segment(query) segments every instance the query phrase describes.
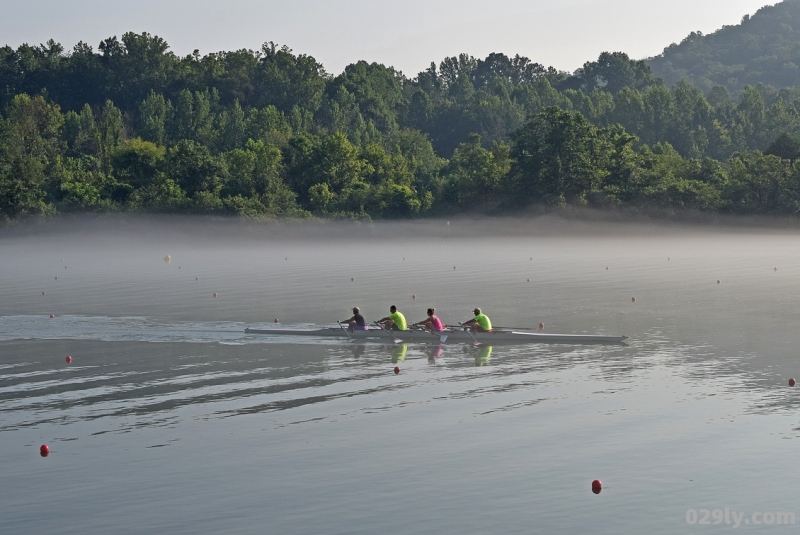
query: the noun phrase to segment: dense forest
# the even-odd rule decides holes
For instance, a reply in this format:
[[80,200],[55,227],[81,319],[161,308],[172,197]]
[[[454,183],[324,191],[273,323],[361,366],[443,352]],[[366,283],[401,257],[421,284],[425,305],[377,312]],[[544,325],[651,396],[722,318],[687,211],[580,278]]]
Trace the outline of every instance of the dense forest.
[[734,94],[739,94],[745,86],[763,84],[777,88],[800,86],[800,0],[786,0],[780,4],[763,7],[752,17],[745,15],[739,26],[727,26],[709,35],[704,35],[700,32],[692,32],[680,43],[675,43],[664,49],[662,54],[648,61],[655,75],[664,79],[669,86],[684,78],[706,93],[716,86],[722,86]]
[[[314,58],[268,42],[260,49],[177,57],[157,35],[129,33],[102,41],[96,49],[82,42],[70,50],[52,41],[39,46],[0,47],[0,221],[24,216],[70,212],[176,212],[269,217],[405,218],[469,212],[502,213],[532,205],[565,205],[651,207],[746,214],[799,214],[800,202],[800,84],[777,88],[760,82],[735,92],[718,83],[707,87],[682,80],[670,85],[654,75],[648,62],[633,60],[623,53],[604,53],[574,73],[563,73],[523,57],[492,54],[482,60],[466,55],[444,59],[411,79],[385,65],[361,61],[332,76]],[[736,29],[759,27],[779,8],[800,11],[797,1],[761,11]]]

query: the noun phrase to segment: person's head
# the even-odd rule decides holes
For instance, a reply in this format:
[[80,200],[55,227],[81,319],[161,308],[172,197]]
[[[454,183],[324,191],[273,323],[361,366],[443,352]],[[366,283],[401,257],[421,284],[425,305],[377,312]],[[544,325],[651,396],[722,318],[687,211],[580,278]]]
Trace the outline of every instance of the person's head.
[[428,316],[432,316],[434,314],[435,310],[434,308],[428,308],[427,311]]
[[395,305],[391,305],[390,308],[390,312],[394,313],[398,310],[397,309]]
[[353,307],[352,311],[354,315],[355,314],[358,314],[360,311],[359,307]]
[[475,308],[474,311],[473,310],[475,316],[477,316],[481,314],[481,309],[479,308]]

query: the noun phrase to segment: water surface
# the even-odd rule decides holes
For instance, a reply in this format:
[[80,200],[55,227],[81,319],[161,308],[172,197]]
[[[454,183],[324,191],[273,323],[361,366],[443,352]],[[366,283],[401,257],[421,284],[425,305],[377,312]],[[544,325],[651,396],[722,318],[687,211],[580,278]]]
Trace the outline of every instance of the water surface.
[[[305,226],[238,226],[195,220],[62,221],[59,227],[0,234],[0,461],[4,467],[0,511],[4,533],[379,533],[665,533],[730,530],[733,525],[688,526],[687,509],[798,513],[796,489],[800,391],[787,387],[788,377],[800,377],[796,335],[800,317],[800,237],[795,231],[579,224],[534,219],[521,221]],[[448,323],[466,320],[478,305],[500,326],[535,328],[542,321],[547,332],[628,335],[628,346],[417,344],[384,344],[246,335],[245,326],[329,325],[358,304],[370,321],[387,315],[393,303],[412,321],[423,319],[429,305]],[[787,532],[797,527],[742,525],[746,532]],[[600,496],[590,491],[593,478],[605,482]],[[42,442],[52,447],[48,459],[37,455]]]

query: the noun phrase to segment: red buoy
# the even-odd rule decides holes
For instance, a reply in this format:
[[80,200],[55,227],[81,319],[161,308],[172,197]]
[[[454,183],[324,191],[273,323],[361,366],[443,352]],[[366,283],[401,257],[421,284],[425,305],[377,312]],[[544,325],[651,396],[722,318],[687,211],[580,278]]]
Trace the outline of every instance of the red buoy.
[[56,315],[52,314],[50,315],[50,319],[52,319],[56,317],[54,316]]
[[69,355],[67,355],[65,361],[66,359],[66,363],[69,364],[72,362],[72,357]]
[[794,378],[790,378],[789,381],[789,385],[790,387],[794,387],[796,384],[796,380]]
[[593,482],[592,480],[591,488],[593,493],[598,494],[602,491],[602,482],[599,480],[594,480]]
[[394,372],[395,374],[399,374],[400,372],[400,368],[396,366],[395,368],[394,366]]
[[542,330],[545,328],[545,324],[542,322],[540,322],[539,325],[539,329],[543,329]]
[[40,454],[42,457],[46,457],[49,455],[50,451],[49,446],[45,444],[44,444],[40,446]]

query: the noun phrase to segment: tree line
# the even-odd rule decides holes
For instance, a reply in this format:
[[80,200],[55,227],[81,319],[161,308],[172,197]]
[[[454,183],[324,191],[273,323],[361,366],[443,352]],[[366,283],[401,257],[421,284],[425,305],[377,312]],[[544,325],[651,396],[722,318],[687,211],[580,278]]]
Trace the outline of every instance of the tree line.
[[465,55],[446,59],[411,78],[387,66],[361,61],[332,76],[314,58],[268,42],[261,49],[177,57],[157,35],[128,33],[102,42],[96,51],[82,42],[69,51],[53,41],[43,45],[0,48],[0,217],[8,221],[21,216],[76,211],[178,212],[267,217],[401,218],[453,214],[469,210],[496,213],[532,205],[646,206],[735,213],[796,214],[800,206],[800,89],[749,85],[736,98],[720,85],[705,93],[684,80],[669,88],[646,64],[621,53],[606,53],[570,75],[521,57],[492,54],[482,60]]

